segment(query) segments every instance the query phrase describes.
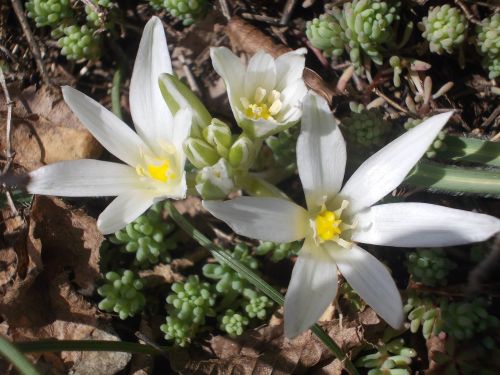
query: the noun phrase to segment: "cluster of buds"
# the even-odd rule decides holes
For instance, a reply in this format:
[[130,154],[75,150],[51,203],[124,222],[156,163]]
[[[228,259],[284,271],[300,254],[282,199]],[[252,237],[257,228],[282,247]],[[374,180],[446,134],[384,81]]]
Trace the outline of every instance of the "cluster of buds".
[[142,310],[145,304],[145,298],[142,291],[144,284],[139,277],[130,270],[125,270],[118,272],[110,271],[105,276],[107,281],[104,285],[98,288],[99,295],[105,298],[98,305],[100,309],[109,312],[116,312],[122,320],[133,316],[137,313]]
[[492,16],[481,21],[481,25],[478,25],[476,29],[477,35],[476,41],[479,52],[484,56],[483,63],[484,67],[489,70],[489,78],[494,79],[500,76],[500,14],[498,12]]
[[110,242],[121,246],[121,251],[127,253],[133,253],[139,266],[147,266],[154,265],[160,262],[166,263],[170,262],[170,251],[177,247],[176,226],[171,222],[167,222],[163,219],[162,214],[163,205],[159,203],[154,205],[145,213],[124,228],[116,232],[110,238]]

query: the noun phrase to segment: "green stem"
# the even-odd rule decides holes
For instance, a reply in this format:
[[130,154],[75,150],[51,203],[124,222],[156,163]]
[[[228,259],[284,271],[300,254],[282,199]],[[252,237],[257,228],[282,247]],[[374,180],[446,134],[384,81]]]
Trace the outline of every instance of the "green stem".
[[[153,347],[153,346],[130,342],[116,341],[84,340],[36,340],[38,341],[22,342],[18,342],[14,344],[20,351],[25,353],[48,352],[75,351],[108,351],[147,354],[152,355],[165,355],[165,353]],[[161,349],[166,351],[167,347],[161,347]]]
[[443,147],[436,151],[436,158],[442,160],[451,160],[461,162],[479,163],[495,167],[500,167],[500,143],[483,140],[475,138],[471,138],[451,136],[447,136],[443,141]]
[[408,185],[429,188],[433,190],[459,194],[465,193],[478,194],[488,196],[500,196],[500,171],[494,169],[489,170],[442,165],[431,161],[421,160],[407,177],[405,181]]
[[112,111],[115,115],[121,119],[123,119],[121,108],[121,96],[120,92],[121,84],[123,70],[121,64],[116,70],[113,76],[112,86],[111,93],[112,107]]
[[[175,207],[172,201],[168,200],[165,206],[170,216],[179,226],[202,246],[209,250],[212,256],[221,263],[226,264],[245,278],[256,287],[279,305],[284,305],[284,297],[270,285],[262,279],[247,267],[235,259],[223,249],[215,245],[209,239],[190,224],[178,211]],[[312,331],[344,365],[347,370],[353,375],[358,375],[358,371],[346,355],[334,341],[316,324],[311,329]]]
[[35,368],[21,352],[12,344],[1,336],[0,337],[0,355],[4,357],[11,362],[18,371],[23,375],[41,375]]
[[247,192],[249,195],[263,197],[271,197],[289,200],[291,199],[282,191],[274,185],[255,175],[247,172],[247,173],[236,176],[235,180],[237,185]]

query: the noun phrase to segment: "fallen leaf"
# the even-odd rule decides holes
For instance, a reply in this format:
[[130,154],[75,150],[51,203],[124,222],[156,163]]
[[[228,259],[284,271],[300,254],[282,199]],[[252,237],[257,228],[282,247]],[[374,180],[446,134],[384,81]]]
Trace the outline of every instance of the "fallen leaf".
[[[60,92],[46,86],[36,90],[34,86],[30,86],[18,94],[11,93],[15,104],[12,116],[12,148],[15,153],[15,162],[30,171],[44,165],[59,161],[89,158],[98,158],[102,152],[102,146],[94,139],[90,133],[71,111],[64,101]],[[2,96],[0,103],[0,156],[5,157],[6,143],[6,121],[5,100]]]

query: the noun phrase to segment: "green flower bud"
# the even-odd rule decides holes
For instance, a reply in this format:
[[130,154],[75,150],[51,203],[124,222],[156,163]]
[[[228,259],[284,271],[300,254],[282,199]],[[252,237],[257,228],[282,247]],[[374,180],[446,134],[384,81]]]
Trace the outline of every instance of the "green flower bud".
[[216,149],[220,156],[227,157],[230,147],[232,143],[232,135],[230,127],[226,124],[218,119],[214,118],[211,122],[207,127],[203,129],[202,133],[205,140]]
[[429,43],[430,51],[439,54],[447,53],[452,54],[453,50],[464,42],[467,32],[467,21],[465,16],[459,8],[446,4],[442,6],[437,6],[430,9],[427,17],[424,17],[419,24],[419,29],[423,32],[422,35]]
[[192,113],[192,119],[191,136],[199,138],[201,137],[201,130],[211,123],[212,117],[206,108],[200,100],[182,81],[172,74],[162,73],[159,78],[159,86],[164,99],[172,114],[175,115],[181,108],[190,108]]
[[481,24],[476,27],[477,38],[476,39],[476,44],[480,54],[484,56],[483,65],[489,72],[489,78],[494,79],[500,76],[500,14],[496,13],[492,17],[482,20]]
[[233,179],[233,172],[231,167],[225,159],[220,159],[217,163],[212,166],[203,168],[196,176],[196,189],[203,199],[224,199],[229,193],[235,189],[235,185]]
[[197,138],[189,137],[184,143],[184,150],[189,161],[197,168],[202,168],[213,165],[220,159],[220,156],[216,150],[205,141]]
[[255,146],[253,141],[245,135],[242,135],[234,142],[229,151],[229,162],[234,168],[243,169],[248,169],[253,163],[255,159]]

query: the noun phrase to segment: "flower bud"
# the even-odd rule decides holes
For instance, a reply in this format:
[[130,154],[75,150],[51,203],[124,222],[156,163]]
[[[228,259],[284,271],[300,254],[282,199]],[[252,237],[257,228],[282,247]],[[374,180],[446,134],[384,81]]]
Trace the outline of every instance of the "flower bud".
[[198,174],[196,178],[196,189],[203,199],[224,199],[235,187],[232,175],[232,169],[225,159],[220,159],[217,163],[212,166],[203,168]]
[[191,136],[197,137],[201,137],[201,130],[211,123],[212,117],[206,108],[195,94],[180,80],[176,76],[166,73],[160,74],[159,82],[160,90],[166,103],[173,115],[175,115],[177,111],[183,108],[191,108],[193,122],[191,130]]
[[216,150],[211,146],[203,140],[197,138],[189,137],[184,143],[184,150],[189,161],[197,168],[201,168],[215,164],[220,157]]
[[246,136],[242,135],[234,142],[229,151],[229,162],[233,167],[243,169],[249,168],[253,162],[255,158],[255,146],[252,140]]
[[214,118],[210,124],[210,125],[203,129],[202,133],[205,140],[216,149],[219,154],[223,157],[227,157],[228,152],[230,147],[232,143],[232,134],[229,126],[223,122],[215,118]]

